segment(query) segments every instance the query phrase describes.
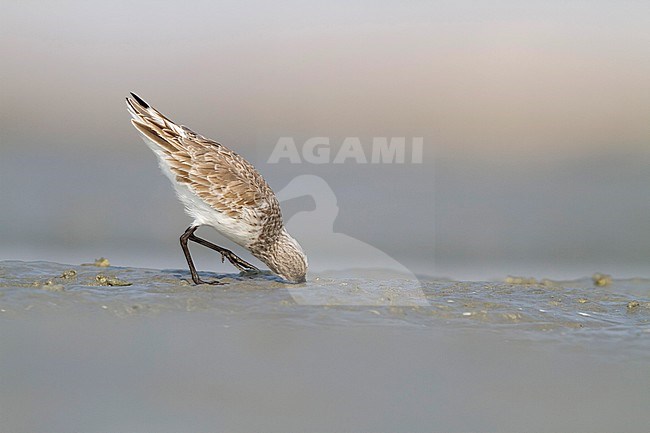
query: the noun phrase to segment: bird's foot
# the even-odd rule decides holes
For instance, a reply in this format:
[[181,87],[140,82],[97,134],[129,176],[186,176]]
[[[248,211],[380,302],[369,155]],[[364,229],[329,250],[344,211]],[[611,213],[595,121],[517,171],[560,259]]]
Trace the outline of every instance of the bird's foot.
[[231,264],[241,271],[259,271],[259,269],[253,265],[242,259],[235,254],[228,250],[226,250],[221,252],[222,259],[222,263],[224,263],[224,260],[227,258]]
[[209,281],[205,281],[200,278],[195,278],[197,279],[193,279],[195,285],[205,285],[203,284],[210,285],[223,285],[228,284],[217,280]]

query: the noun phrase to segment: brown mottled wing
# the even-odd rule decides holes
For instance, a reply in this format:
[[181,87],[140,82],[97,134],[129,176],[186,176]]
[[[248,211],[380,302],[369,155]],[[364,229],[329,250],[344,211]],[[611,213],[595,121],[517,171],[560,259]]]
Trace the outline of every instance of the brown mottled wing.
[[256,169],[242,157],[221,145],[203,137],[194,134],[189,137],[181,137],[180,139],[190,157],[190,161],[179,161],[174,171],[181,180],[186,183],[207,203],[215,209],[233,218],[254,219],[266,219],[268,213],[272,214],[280,209],[274,193]]
[[204,201],[216,210],[233,218],[240,219],[257,226],[268,225],[268,229],[282,226],[279,204],[272,190],[256,169],[242,157],[221,144],[197,134],[184,126],[179,126],[134,95],[134,99],[127,98],[127,105],[133,118],[132,123],[144,136],[157,145],[170,169],[176,176],[176,180],[187,185]]

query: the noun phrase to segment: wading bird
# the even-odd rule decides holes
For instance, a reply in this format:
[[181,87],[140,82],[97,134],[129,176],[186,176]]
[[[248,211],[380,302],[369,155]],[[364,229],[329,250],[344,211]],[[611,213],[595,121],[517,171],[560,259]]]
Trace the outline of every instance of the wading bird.
[[[131,93],[132,98],[127,98],[127,105],[132,118],[131,122],[142,135],[145,142],[157,156],[160,168],[171,181],[188,214],[194,221],[179,238],[194,284],[206,284],[199,276],[190,254],[187,241],[192,241],[218,252],[240,270],[258,270],[255,266],[245,261],[229,250],[198,237],[193,233],[201,226],[211,226],[228,239],[243,247],[269,267],[271,271],[287,281],[295,283],[304,282],[307,270],[307,259],[300,245],[284,228],[280,207],[274,192],[256,169],[241,156],[219,143],[195,133],[187,127],[175,123],[148,104],[136,94]],[[207,284],[223,284],[218,281],[212,281]]]

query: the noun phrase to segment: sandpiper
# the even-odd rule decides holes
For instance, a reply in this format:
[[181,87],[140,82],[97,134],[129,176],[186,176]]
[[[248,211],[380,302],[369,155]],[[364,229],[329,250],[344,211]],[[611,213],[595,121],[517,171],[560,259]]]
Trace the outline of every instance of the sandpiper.
[[285,229],[278,200],[270,187],[257,170],[245,159],[222,144],[202,136],[182,125],[178,125],[152,107],[135,94],[131,93],[132,98],[126,98],[128,109],[132,117],[131,122],[142,135],[145,142],[157,156],[160,168],[171,181],[179,198],[193,222],[181,236],[180,241],[194,284],[223,284],[218,281],[205,282],[199,277],[189,252],[188,241],[193,241],[218,252],[240,270],[258,270],[255,266],[242,259],[231,251],[198,237],[193,233],[201,226],[211,226],[228,239],[245,248],[269,267],[271,271],[289,282],[304,282],[307,270],[307,259],[300,245]]

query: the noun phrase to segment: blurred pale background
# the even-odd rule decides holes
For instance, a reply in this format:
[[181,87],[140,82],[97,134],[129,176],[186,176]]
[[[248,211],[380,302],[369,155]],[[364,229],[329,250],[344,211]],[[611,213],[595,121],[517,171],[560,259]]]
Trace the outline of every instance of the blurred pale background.
[[[189,222],[153,157],[129,123],[123,98],[133,90],[173,119],[233,148],[256,165],[277,192],[299,174],[315,174],[326,180],[336,194],[340,211],[333,229],[374,246],[416,272],[464,278],[485,278],[525,272],[543,276],[580,276],[595,271],[650,275],[650,4],[645,1],[417,1],[405,2],[121,1],[105,2],[4,0],[0,24],[0,259],[38,259],[76,263],[107,255],[116,266],[185,267],[177,239]],[[347,136],[360,137],[365,144],[374,136],[423,136],[424,164],[387,165],[266,163],[276,141],[285,135],[300,141],[313,136],[331,137],[334,145]],[[302,197],[284,203],[285,216],[315,208],[314,198]],[[215,257],[196,250],[202,268],[214,268]]]

